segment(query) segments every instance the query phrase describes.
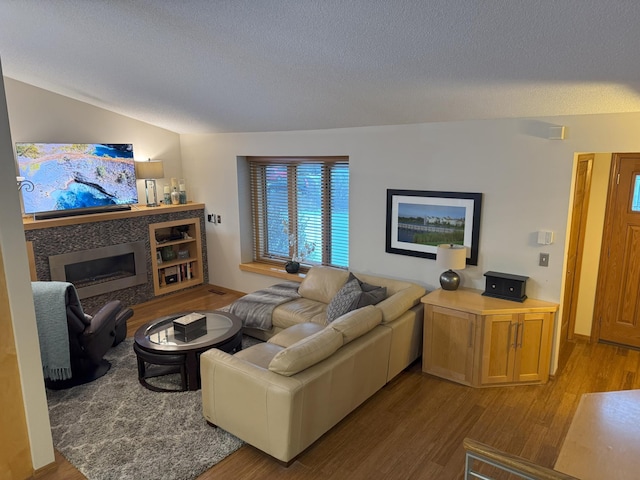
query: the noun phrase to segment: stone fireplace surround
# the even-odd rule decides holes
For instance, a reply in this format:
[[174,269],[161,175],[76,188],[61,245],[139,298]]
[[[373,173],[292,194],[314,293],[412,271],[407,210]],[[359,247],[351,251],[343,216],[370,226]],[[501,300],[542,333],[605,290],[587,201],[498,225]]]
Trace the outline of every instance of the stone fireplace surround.
[[204,273],[203,277],[204,283],[208,283],[206,236],[204,221],[204,204],[193,203],[185,205],[152,207],[136,206],[131,211],[103,213],[59,219],[41,220],[36,221],[31,218],[24,218],[25,239],[32,243],[34,263],[38,281],[50,281],[49,257],[57,255],[115,245],[141,241],[145,242],[147,281],[143,284],[137,285],[82,299],[83,309],[90,310],[101,306],[109,300],[118,299],[127,305],[133,305],[154,299],[154,294],[149,234],[149,224],[198,217],[201,223],[201,236]]

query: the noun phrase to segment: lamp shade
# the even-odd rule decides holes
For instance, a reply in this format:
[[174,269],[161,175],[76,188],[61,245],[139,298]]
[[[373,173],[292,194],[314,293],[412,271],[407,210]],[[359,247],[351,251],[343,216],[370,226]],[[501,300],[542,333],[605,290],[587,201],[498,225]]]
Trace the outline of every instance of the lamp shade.
[[135,162],[136,177],[140,179],[156,179],[164,177],[163,160],[158,160],[154,161],[148,160],[150,161]]
[[460,270],[466,268],[466,259],[467,249],[464,245],[442,244],[437,246],[436,261],[436,265],[444,269],[451,269]]

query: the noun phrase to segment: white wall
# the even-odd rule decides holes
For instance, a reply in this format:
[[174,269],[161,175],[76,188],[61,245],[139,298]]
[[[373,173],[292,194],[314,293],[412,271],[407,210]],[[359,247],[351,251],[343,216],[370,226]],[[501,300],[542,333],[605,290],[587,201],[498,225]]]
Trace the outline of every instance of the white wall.
[[[35,87],[9,78],[5,78],[6,94],[13,142],[105,143],[132,143],[136,161],[151,159],[164,161],[165,180],[158,179],[159,196],[161,199],[163,183],[170,183],[170,177],[181,177],[182,169],[179,134],[160,128]],[[138,195],[139,203],[146,203],[144,181],[138,180]]]
[[[136,159],[143,160],[148,157],[164,160],[166,178],[182,176],[179,134],[147,124],[9,79],[5,77],[6,101],[9,117],[9,124],[3,126],[0,118],[0,198],[0,240],[7,270],[15,273],[7,279],[8,283],[22,381],[26,415],[29,431],[34,469],[38,469],[54,461],[53,451],[36,328],[19,199],[15,181],[16,169],[13,144],[20,141],[30,142],[133,143]],[[143,181],[138,181],[140,203],[144,203],[145,197]],[[3,112],[5,103],[1,101],[0,117]]]
[[[222,225],[207,224],[211,282],[243,291],[250,291],[272,281],[250,273],[239,271],[240,253],[237,170],[236,158],[247,155],[349,155],[351,168],[350,233],[351,268],[416,281],[431,289],[438,288],[439,271],[432,260],[385,253],[386,188],[402,189],[480,192],[484,193],[481,223],[479,265],[462,271],[463,285],[484,289],[484,271],[495,270],[531,276],[527,289],[529,296],[554,301],[559,300],[564,239],[574,150],[570,139],[562,142],[543,139],[526,132],[530,121],[522,120],[491,121],[345,129],[306,132],[202,135],[182,135],[183,168],[194,196],[206,204],[208,210],[222,215]],[[540,247],[535,244],[535,232],[542,228],[556,231],[556,243],[543,249],[551,254],[550,267],[537,267]]]
[[[238,156],[263,155],[348,155],[350,159],[350,266],[354,270],[413,280],[431,289],[438,288],[439,271],[432,260],[385,253],[386,188],[484,193],[483,200],[478,265],[461,271],[463,286],[484,289],[484,272],[491,270],[529,276],[526,293],[531,297],[559,303],[562,297],[563,263],[574,153],[640,151],[640,138],[636,133],[640,125],[640,114],[610,114],[527,119],[511,119],[293,132],[193,135],[181,135],[183,166],[193,197],[206,204],[207,211],[222,215],[222,224],[207,224],[210,283],[249,293],[272,283],[274,279],[238,270],[241,261],[237,166]],[[536,232],[542,228],[556,233],[555,244],[543,247],[536,244]],[[546,139],[550,125],[566,125],[567,134],[564,141]],[[550,253],[549,267],[538,267],[539,252]]]

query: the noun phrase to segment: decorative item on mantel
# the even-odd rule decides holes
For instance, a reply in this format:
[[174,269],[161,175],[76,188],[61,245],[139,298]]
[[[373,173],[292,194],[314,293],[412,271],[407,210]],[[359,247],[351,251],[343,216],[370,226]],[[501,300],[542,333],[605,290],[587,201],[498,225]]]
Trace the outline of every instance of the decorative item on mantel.
[[180,199],[178,189],[178,180],[175,178],[171,178],[171,204],[176,205],[180,203]]
[[466,267],[466,259],[467,251],[466,247],[462,245],[446,244],[442,244],[437,247],[436,265],[447,270],[440,275],[440,283],[443,290],[456,290],[460,284],[460,276],[452,269],[461,270]]
[[180,179],[179,184],[179,203],[182,204],[186,204],[187,202],[187,197],[185,180],[184,179]]
[[156,182],[157,178],[164,178],[163,160],[159,160],[153,161],[149,158],[147,162],[135,162],[136,177],[145,180],[145,188],[147,204],[147,207],[154,207],[158,206]]

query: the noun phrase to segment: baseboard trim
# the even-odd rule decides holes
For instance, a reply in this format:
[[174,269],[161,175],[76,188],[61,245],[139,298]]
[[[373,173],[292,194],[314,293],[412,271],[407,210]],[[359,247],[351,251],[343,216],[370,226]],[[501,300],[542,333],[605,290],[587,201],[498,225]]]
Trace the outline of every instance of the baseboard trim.
[[587,335],[575,334],[574,332],[573,339],[574,340],[580,342],[592,343],[591,342],[591,337]]

